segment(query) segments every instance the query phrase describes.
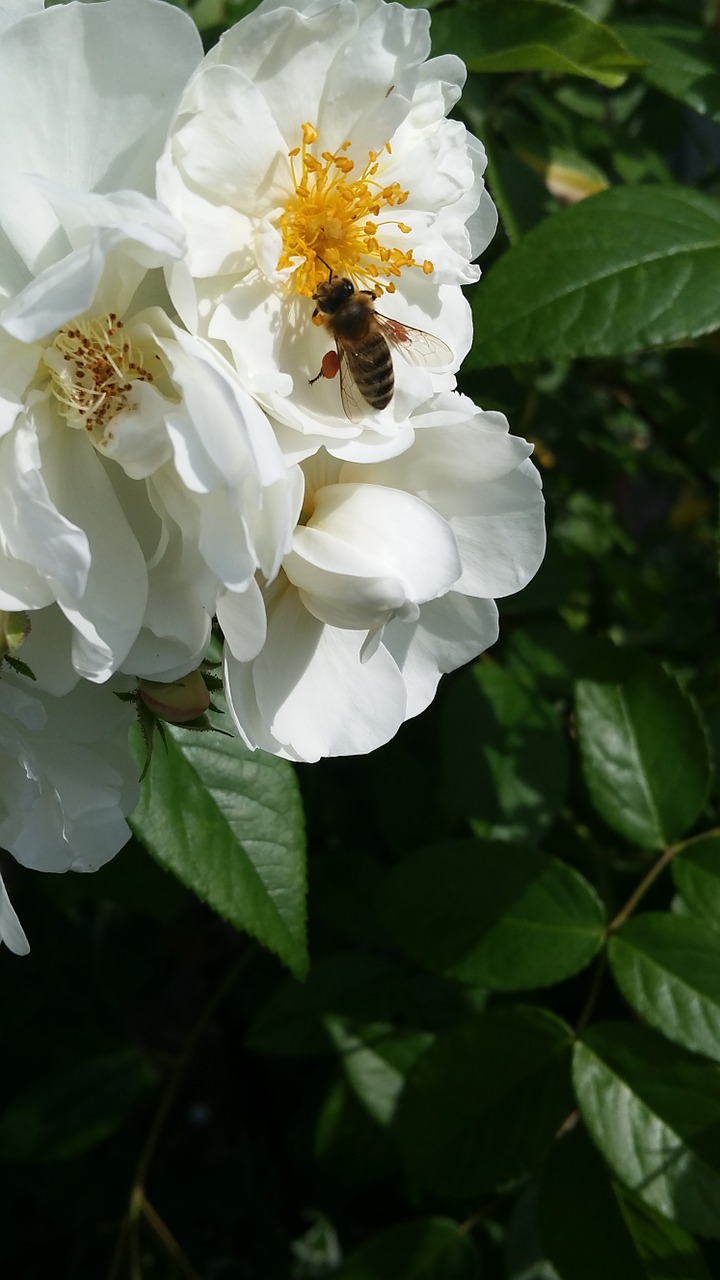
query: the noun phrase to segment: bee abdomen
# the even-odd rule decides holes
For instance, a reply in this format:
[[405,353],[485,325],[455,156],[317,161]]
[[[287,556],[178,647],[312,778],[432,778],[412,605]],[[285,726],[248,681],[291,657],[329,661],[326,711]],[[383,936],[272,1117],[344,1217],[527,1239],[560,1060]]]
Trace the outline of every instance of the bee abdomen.
[[394,387],[394,372],[390,348],[382,333],[374,333],[365,342],[361,350],[354,352],[352,363],[352,369],[357,386],[366,401],[374,408],[379,410],[387,406],[392,398]]

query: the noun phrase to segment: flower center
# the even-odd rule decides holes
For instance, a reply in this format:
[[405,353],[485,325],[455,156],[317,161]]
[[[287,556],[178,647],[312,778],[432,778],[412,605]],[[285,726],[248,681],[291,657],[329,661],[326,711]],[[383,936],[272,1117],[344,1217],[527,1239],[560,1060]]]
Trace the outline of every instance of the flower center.
[[44,361],[51,373],[52,390],[61,413],[71,427],[84,429],[95,437],[97,443],[106,443],[113,437],[107,426],[118,413],[138,407],[129,399],[135,382],[153,382],[153,376],[143,365],[142,356],[135,352],[124,332],[122,322],[114,312],[90,321],[80,320],[60,330],[52,346],[44,354]]
[[[412,250],[383,246],[377,237],[382,227],[393,226],[406,235],[412,229],[395,217],[383,218],[383,213],[405,203],[409,195],[397,182],[383,186],[378,177],[381,153],[370,152],[362,174],[351,180],[350,175],[355,166],[345,153],[352,144],[345,140],[337,153],[324,151],[318,159],[312,150],[320,135],[310,123],[302,124],[302,145],[288,152],[294,190],[279,220],[284,245],[277,268],[295,267],[294,288],[301,295],[312,297],[321,282],[327,280],[329,270],[379,294],[396,290],[394,281],[405,267],[420,267],[428,275],[434,268],[429,261],[416,263]],[[388,142],[383,149],[390,154],[391,148]]]

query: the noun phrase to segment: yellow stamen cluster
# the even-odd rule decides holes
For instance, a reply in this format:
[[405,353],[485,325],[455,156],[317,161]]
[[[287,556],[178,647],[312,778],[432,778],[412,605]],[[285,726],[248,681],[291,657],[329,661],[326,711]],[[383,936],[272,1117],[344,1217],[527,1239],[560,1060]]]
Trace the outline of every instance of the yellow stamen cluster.
[[[319,283],[328,279],[328,270],[340,277],[349,277],[359,286],[372,289],[378,294],[395,291],[394,279],[400,276],[403,268],[419,266],[427,274],[433,270],[432,262],[416,263],[411,250],[383,246],[377,237],[380,227],[391,225],[407,235],[412,229],[396,218],[382,219],[381,214],[404,203],[410,194],[396,182],[384,186],[377,180],[381,153],[370,152],[362,173],[351,181],[349,176],[355,166],[346,154],[352,144],[346,140],[335,154],[324,150],[318,159],[312,150],[320,135],[310,123],[302,125],[302,144],[289,152],[294,190],[279,221],[283,239],[283,249],[277,268],[297,267],[291,283],[300,295],[312,297]],[[383,150],[392,151],[388,142]]]
[[59,331],[53,345],[43,356],[51,374],[52,389],[60,411],[70,426],[84,429],[95,437],[96,443],[107,444],[113,434],[107,429],[110,422],[119,412],[136,407],[128,399],[136,381],[152,382],[153,378],[125,335],[122,322],[113,312],[91,321],[77,321]]

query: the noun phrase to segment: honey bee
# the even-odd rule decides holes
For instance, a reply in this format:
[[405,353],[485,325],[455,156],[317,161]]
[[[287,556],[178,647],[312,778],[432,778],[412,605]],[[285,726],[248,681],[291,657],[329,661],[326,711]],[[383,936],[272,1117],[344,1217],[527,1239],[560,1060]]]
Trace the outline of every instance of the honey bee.
[[325,353],[319,374],[310,380],[311,385],[321,377],[332,378],[339,372],[341,400],[345,414],[353,422],[361,421],[369,408],[381,410],[390,403],[394,389],[394,375],[391,348],[399,351],[409,363],[416,366],[437,367],[449,363],[453,357],[451,350],[443,341],[426,332],[403,324],[375,311],[376,294],[370,290],[357,290],[349,277],[334,278],[331,271],[329,279],[320,283],[312,297],[317,304],[312,318],[319,317],[335,342],[336,350]]

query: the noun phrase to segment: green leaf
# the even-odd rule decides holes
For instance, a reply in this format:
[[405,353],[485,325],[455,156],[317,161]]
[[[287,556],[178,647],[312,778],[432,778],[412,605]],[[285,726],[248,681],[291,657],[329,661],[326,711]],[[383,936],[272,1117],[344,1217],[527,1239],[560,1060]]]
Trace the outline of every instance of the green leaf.
[[508,843],[490,844],[460,840],[426,847],[405,858],[390,873],[380,899],[380,913],[392,938],[417,962],[452,977],[496,990],[514,990],[552,985],[585,968],[602,945],[605,920],[603,908],[592,889],[579,873],[539,850]]
[[358,1099],[376,1122],[385,1126],[391,1121],[410,1066],[434,1039],[431,1035],[420,1033],[400,1032],[391,1025],[377,1025],[354,1027],[339,1017],[327,1017],[325,1021],[329,1037],[340,1055],[342,1068],[350,1086]]
[[[510,242],[514,243],[546,217],[551,199],[540,174],[529,167],[525,159],[521,159],[500,142],[495,143],[490,122],[484,121],[483,139],[488,159],[486,178],[496,204],[502,226]],[[472,126],[472,116],[468,109],[468,95],[472,90],[472,79],[463,97],[464,111]]]
[[[302,809],[294,771],[289,763],[262,752],[250,752],[238,738],[217,732],[204,733],[167,725],[167,744],[156,743],[132,821],[134,831],[159,863],[239,929],[245,930],[277,955],[297,976],[304,976],[308,964],[305,931],[305,851]],[[143,761],[143,745],[136,739],[136,757]]]
[[475,338],[466,366],[473,368],[546,359],[571,360],[578,357],[619,355],[694,337],[720,328],[720,202],[687,187],[655,185],[612,188],[559,211],[530,232],[492,267],[473,294]]
[[666,846],[684,834],[699,815],[708,793],[711,771],[707,739],[694,704],[677,683],[661,666],[649,662],[638,665],[625,679],[612,682],[579,681],[576,686],[577,727],[584,776],[595,808],[609,825],[628,840],[648,849]]
[[555,1144],[542,1176],[538,1211],[540,1235],[548,1256],[563,1280],[670,1280],[712,1280],[694,1239],[683,1228],[659,1215],[610,1178],[607,1168],[582,1128],[578,1127]]
[[591,1136],[618,1177],[655,1209],[701,1235],[720,1237],[720,1069],[671,1043],[649,1029],[638,1025],[605,1023],[594,1025],[574,1048],[573,1079],[578,1104]]
[[720,834],[708,834],[691,841],[676,855],[671,864],[672,875],[677,889],[693,913],[716,928],[720,927]]
[[511,6],[504,0],[482,0],[473,6],[470,21],[466,6],[447,8],[434,16],[432,30],[434,53],[460,51],[469,70],[487,72],[543,71],[589,77],[608,87],[616,87],[623,83],[629,70],[637,67],[637,62],[624,46],[618,35],[571,6],[554,0],[514,0]]
[[475,833],[489,838],[537,842],[553,822],[564,801],[568,780],[567,746],[552,708],[497,664],[481,662],[460,673],[450,686],[443,711],[443,768],[447,800],[453,812],[469,821]]
[[608,955],[613,975],[624,997],[645,1020],[676,1043],[720,1060],[720,939],[717,930],[692,917],[649,912],[626,922],[610,940]]
[[480,1274],[478,1254],[470,1237],[460,1231],[457,1224],[449,1219],[434,1217],[401,1224],[372,1237],[347,1259],[336,1274],[336,1280],[405,1280],[461,1280],[477,1280]]
[[618,668],[618,649],[608,640],[593,636],[583,631],[575,631],[557,621],[543,621],[516,629],[509,637],[505,651],[505,660],[513,673],[534,684],[549,696],[568,696],[571,692],[574,681],[579,678],[602,680],[613,676]]
[[301,1056],[327,1053],[333,1050],[333,1041],[328,1030],[328,1017],[343,1016],[365,1021],[389,1015],[390,1005],[386,997],[396,971],[391,963],[380,956],[348,953],[319,957],[314,963],[305,982],[289,980],[277,987],[260,1009],[247,1035],[246,1043],[250,1049],[260,1053],[283,1056]]
[[[311,1147],[307,1152],[307,1168],[318,1168],[323,1180],[338,1188],[367,1186],[379,1180],[386,1182],[391,1175],[397,1181],[399,1159],[391,1130],[377,1122],[358,1097],[356,1092],[344,1074],[337,1072],[324,1093],[313,1129]],[[316,1093],[317,1085],[325,1083],[322,1079],[312,1085],[312,1095]]]
[[141,1096],[155,1082],[155,1074],[145,1059],[133,1049],[126,1049],[116,1053],[75,1059],[33,1082],[24,1093],[14,1099],[0,1117],[0,1151],[4,1159],[47,1163],[71,1159],[89,1151],[119,1129]]
[[349,1026],[360,1028],[371,1023],[392,1023],[399,1018],[406,1024],[428,1032],[466,1016],[473,1008],[467,993],[455,983],[424,975],[409,975],[385,957],[361,951],[322,956],[314,961],[305,983],[290,979],[278,986],[260,1008],[246,1038],[247,1047],[258,1053],[294,1057],[320,1055],[336,1052],[337,1044],[331,1029],[334,1020],[340,1019]]
[[639,68],[639,73],[649,84],[703,114],[720,120],[720,38],[717,33],[702,26],[650,14],[642,23],[620,20],[613,28],[632,54],[647,65]]
[[550,1143],[571,1106],[568,1069],[572,1033],[564,1023],[546,1010],[516,1006],[481,1015],[442,1035],[421,1058],[408,1079],[398,1107],[398,1131],[410,1188],[415,1192],[430,1192],[446,1198],[477,1196],[493,1189],[532,1165]]

